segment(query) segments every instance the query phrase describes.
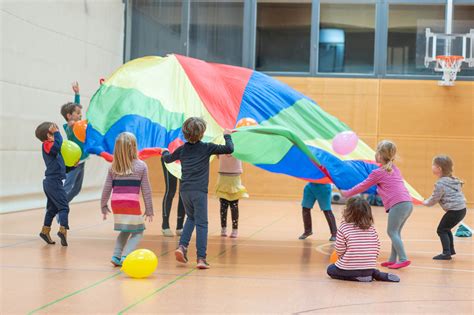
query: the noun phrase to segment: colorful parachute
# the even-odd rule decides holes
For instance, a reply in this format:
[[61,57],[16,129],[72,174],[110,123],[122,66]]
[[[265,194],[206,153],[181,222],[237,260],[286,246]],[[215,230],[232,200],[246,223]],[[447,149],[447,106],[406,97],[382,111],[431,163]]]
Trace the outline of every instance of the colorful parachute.
[[[88,124],[85,150],[110,160],[116,136],[125,130],[136,134],[141,158],[160,153],[156,148],[167,147],[171,150],[185,142],[180,128],[185,119],[192,116],[203,117],[208,123],[204,141],[222,142],[223,128],[234,128],[241,118],[253,118],[259,125],[239,128],[232,136],[235,146],[234,156],[268,171],[293,176],[307,181],[323,183],[333,182],[339,189],[347,189],[363,181],[376,166],[373,161],[374,151],[361,140],[353,152],[343,157],[333,151],[331,141],[339,132],[351,130],[348,126],[324,111],[310,99],[286,85],[262,73],[245,68],[211,63],[178,55],[170,55],[166,57],[146,57],[133,60],[123,65],[101,86],[92,99],[87,114]],[[406,184],[415,200],[423,199],[409,184]]]

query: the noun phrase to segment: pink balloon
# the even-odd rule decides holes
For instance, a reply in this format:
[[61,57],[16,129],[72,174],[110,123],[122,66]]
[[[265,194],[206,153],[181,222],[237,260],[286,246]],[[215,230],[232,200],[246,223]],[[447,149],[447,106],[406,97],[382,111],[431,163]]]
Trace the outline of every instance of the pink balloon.
[[335,152],[341,155],[346,155],[351,153],[357,146],[359,139],[357,135],[352,131],[345,131],[340,133],[335,136],[332,142],[332,147]]

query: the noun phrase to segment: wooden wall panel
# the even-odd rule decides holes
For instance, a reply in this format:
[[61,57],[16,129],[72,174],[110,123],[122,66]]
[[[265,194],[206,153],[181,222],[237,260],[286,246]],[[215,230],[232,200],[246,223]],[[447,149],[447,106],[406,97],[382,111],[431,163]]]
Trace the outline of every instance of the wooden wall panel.
[[[434,155],[444,153],[448,154],[455,160],[455,174],[466,182],[464,191],[471,207],[474,202],[474,82],[457,82],[454,87],[439,87],[435,81],[356,79],[278,77],[277,79],[287,84],[316,101],[324,110],[342,120],[358,133],[362,140],[374,149],[379,140],[390,139],[396,142],[399,149],[399,158],[397,162],[407,180],[425,197],[431,193],[435,179],[431,173],[431,161]],[[300,199],[305,182],[286,176],[267,172],[248,164],[244,164],[243,184],[247,187],[252,198],[285,199]],[[152,158],[148,162],[154,192],[163,192],[164,186],[161,165],[158,158]],[[210,194],[213,194],[217,175],[218,161],[211,164]]]

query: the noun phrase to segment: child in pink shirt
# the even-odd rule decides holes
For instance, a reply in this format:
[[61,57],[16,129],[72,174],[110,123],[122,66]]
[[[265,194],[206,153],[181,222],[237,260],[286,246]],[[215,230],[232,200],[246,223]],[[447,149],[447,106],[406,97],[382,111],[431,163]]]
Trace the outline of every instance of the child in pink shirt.
[[408,218],[411,214],[413,209],[412,199],[404,184],[403,178],[399,169],[393,164],[396,154],[396,147],[394,143],[390,141],[384,140],[378,144],[375,157],[376,161],[381,164],[381,167],[372,171],[366,180],[349,190],[342,190],[341,192],[344,197],[349,197],[365,191],[374,185],[377,185],[377,192],[381,197],[385,208],[389,215],[388,220],[387,232],[392,242],[391,255],[387,262],[382,263],[382,266],[394,269],[398,269],[408,266],[411,262],[408,260],[401,237],[401,230]]

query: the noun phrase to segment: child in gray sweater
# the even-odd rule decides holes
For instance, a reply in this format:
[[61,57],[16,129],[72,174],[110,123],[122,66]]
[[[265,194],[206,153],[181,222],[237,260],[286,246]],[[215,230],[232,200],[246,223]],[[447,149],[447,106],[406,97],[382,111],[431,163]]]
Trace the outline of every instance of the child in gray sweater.
[[455,254],[452,230],[466,215],[466,203],[462,188],[463,182],[452,175],[453,171],[453,163],[449,156],[440,155],[433,158],[432,170],[434,175],[439,178],[435,184],[434,190],[431,196],[422,203],[426,206],[433,206],[438,202],[445,212],[438,226],[437,231],[442,244],[443,252],[432,259],[437,260],[451,260],[451,256]]

